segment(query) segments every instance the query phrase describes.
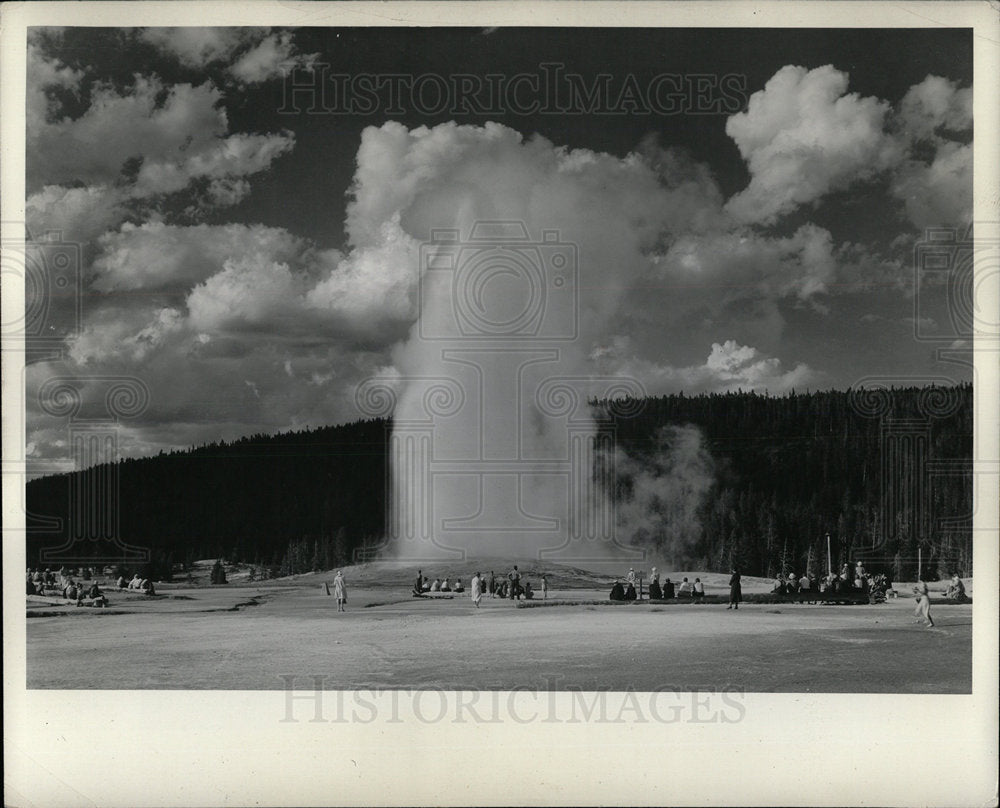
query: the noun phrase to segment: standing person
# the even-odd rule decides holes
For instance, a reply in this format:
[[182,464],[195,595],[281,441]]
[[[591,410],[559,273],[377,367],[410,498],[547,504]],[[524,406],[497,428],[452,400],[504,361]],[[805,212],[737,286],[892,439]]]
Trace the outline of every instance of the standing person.
[[518,593],[520,582],[520,574],[518,570],[518,566],[514,565],[513,569],[508,577],[510,585],[509,590],[509,596],[511,600],[514,600]]
[[496,592],[496,581],[494,571],[491,570],[489,581],[489,590],[491,598],[495,598]]
[[547,593],[548,589],[547,578],[546,574],[542,574],[541,581],[541,589],[543,597],[543,601],[547,599]]
[[417,594],[422,594],[423,590],[423,585],[424,579],[422,575],[422,570],[418,570],[418,575],[415,582],[414,591]]
[[934,623],[930,616],[930,606],[929,593],[927,585],[923,580],[919,580],[914,588],[917,599],[914,614],[918,621],[923,619],[927,627],[934,627]]
[[634,568],[630,568],[626,577],[627,583],[635,586],[636,582],[636,574]]
[[741,577],[739,571],[733,567],[729,584],[730,586],[730,602],[726,609],[733,609],[738,610],[738,603],[742,600],[741,585]]
[[346,611],[345,607],[346,601],[346,589],[342,571],[338,570],[334,579],[334,595],[337,601],[338,612],[342,612]]
[[471,581],[471,593],[472,599],[477,609],[480,607],[480,602],[482,598],[482,591],[483,581],[478,571],[477,571]]

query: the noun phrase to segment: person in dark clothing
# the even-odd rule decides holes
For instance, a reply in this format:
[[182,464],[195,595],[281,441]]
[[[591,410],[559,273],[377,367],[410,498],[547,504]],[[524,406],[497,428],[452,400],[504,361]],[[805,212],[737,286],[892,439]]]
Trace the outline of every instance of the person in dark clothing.
[[629,582],[625,591],[624,596],[624,600],[629,601],[634,601],[637,599],[637,595],[635,587],[631,582]]
[[741,584],[741,576],[737,569],[733,568],[729,583],[730,589],[730,601],[727,609],[734,609],[738,610],[738,604],[742,601]]
[[663,586],[663,599],[673,599],[675,596],[675,587],[673,582],[668,578],[665,579]]
[[613,601],[625,601],[625,592],[621,582],[616,580],[612,588],[610,595],[610,599]]
[[649,596],[651,600],[654,599],[659,600],[663,598],[663,593],[660,584],[656,579],[650,582],[649,591]]

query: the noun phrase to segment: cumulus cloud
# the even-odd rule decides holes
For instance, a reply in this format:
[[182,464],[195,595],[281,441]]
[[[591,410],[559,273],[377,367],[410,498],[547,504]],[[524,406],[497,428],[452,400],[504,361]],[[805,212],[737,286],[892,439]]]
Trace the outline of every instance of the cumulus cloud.
[[214,62],[230,59],[237,50],[260,39],[265,34],[267,29],[235,27],[182,27],[154,28],[141,29],[138,35],[140,39],[175,57],[182,65],[192,68],[204,67]]
[[203,177],[212,178],[215,182],[228,180],[230,185],[215,185],[212,191],[216,199],[232,204],[231,196],[235,192],[237,201],[247,194],[245,186],[232,186],[232,179],[258,173],[268,168],[275,159],[290,150],[294,143],[294,137],[290,131],[265,135],[235,134],[208,144],[192,153],[166,158],[144,160],[137,177],[133,193],[144,196],[177,192],[186,187],[192,180]]
[[307,68],[314,62],[318,54],[305,55],[297,53],[290,32],[269,34],[251,49],[245,53],[229,67],[229,74],[239,82],[246,84],[257,84],[283,75],[294,68]]
[[[133,434],[135,449],[357,418],[352,386],[369,374],[404,376],[427,368],[427,349],[411,326],[437,310],[418,309],[422,245],[437,228],[455,229],[466,239],[476,221],[501,219],[524,223],[533,242],[549,229],[578,256],[573,282],[578,293],[578,339],[560,353],[561,371],[632,376],[653,393],[754,389],[778,393],[813,386],[824,376],[805,362],[783,365],[786,318],[821,315],[843,292],[893,284],[913,272],[812,223],[770,231],[783,215],[887,171],[889,189],[913,223],[937,223],[962,215],[971,196],[971,147],[968,142],[970,92],[932,76],[912,89],[893,111],[887,102],[849,93],[845,72],[785,67],[726,125],[751,171],[749,186],[727,202],[707,165],[649,138],[625,156],[565,147],[497,124],[408,128],[394,121],[364,129],[358,147],[341,251],[322,247],[280,228],[252,224],[176,225],[181,209],[193,218],[247,198],[253,176],[267,170],[295,145],[291,133],[231,133],[223,93],[211,83],[167,85],[154,77],[138,77],[128,88],[94,85],[89,108],[72,120],[61,111],[59,94],[78,91],[85,74],[36,51],[29,130],[29,228],[59,229],[91,247],[87,318],[61,365],[39,363],[31,373],[116,372],[140,374],[152,388],[151,408]],[[215,65],[220,87],[235,88],[267,79],[299,56],[288,34],[258,29],[250,39],[215,29],[170,29],[141,35],[188,67]],[[209,415],[190,400],[206,389],[218,403]],[[198,198],[177,197],[170,216],[161,199],[181,192]],[[40,436],[46,425],[31,415]]]
[[307,249],[306,242],[282,229],[243,224],[177,226],[153,221],[140,225],[124,224],[119,231],[106,234],[99,239],[100,253],[93,264],[94,288],[106,292],[115,291],[179,289],[185,291],[221,271],[227,260],[239,262],[254,256],[264,256],[267,260],[280,263],[292,261]]
[[939,76],[929,75],[920,84],[912,86],[901,101],[897,119],[898,127],[905,137],[914,141],[932,139],[944,132],[960,133],[972,129],[972,88],[960,88],[957,83]]
[[795,389],[802,390],[820,381],[823,375],[803,363],[799,363],[787,371],[779,358],[762,354],[758,349],[731,340],[712,344],[710,353],[703,364],[678,367],[660,363],[634,355],[628,338],[617,337],[606,346],[595,349],[590,357],[603,372],[639,380],[650,394],[668,394],[682,391],[691,393],[745,390],[767,391],[778,394]]
[[972,222],[973,149],[971,145],[948,142],[939,145],[930,164],[917,160],[906,161],[894,178],[891,188],[892,194],[904,202],[907,217],[917,228],[959,226]]
[[184,67],[201,68],[226,61],[226,72],[240,84],[257,84],[282,75],[283,71],[296,67],[307,67],[317,58],[317,54],[300,54],[294,44],[292,34],[286,31],[272,32],[270,28],[180,27],[176,28],[147,28],[139,31],[139,38],[176,58]]
[[[295,139],[290,132],[266,134],[228,134],[228,122],[220,91],[209,82],[194,87],[189,83],[165,86],[159,79],[137,76],[134,85],[122,92],[106,84],[93,87],[90,105],[80,117],[49,120],[53,115],[53,101],[44,95],[29,96],[29,116],[27,174],[29,188],[36,189],[44,185],[124,187],[130,197],[147,197],[178,192],[198,178],[230,182],[229,187],[215,186],[215,196],[225,202],[235,192],[245,196],[246,189],[232,183],[269,168],[274,160],[291,149]],[[41,73],[52,74],[51,66]]]
[[785,66],[768,81],[764,89],[753,94],[746,110],[729,118],[725,128],[749,166],[750,185],[727,202],[727,209],[741,221],[769,224],[798,207],[813,202],[860,179],[869,178],[898,162],[900,146],[884,129],[889,103],[847,92],[848,74],[829,65],[811,70],[795,66]]
[[46,232],[59,231],[64,241],[86,244],[95,240],[103,233],[120,222],[125,213],[123,206],[126,196],[121,189],[102,185],[80,187],[46,186],[26,200],[26,221],[28,230],[34,238],[41,238]]
[[258,328],[265,324],[280,326],[281,319],[294,317],[297,299],[304,293],[299,277],[294,276],[287,265],[274,262],[260,256],[249,256],[239,260],[227,260],[222,270],[194,288],[187,300],[191,323],[195,329],[206,332],[233,330],[243,328]]
[[661,276],[669,276],[684,281],[689,288],[701,286],[717,301],[725,302],[765,292],[769,297],[795,297],[804,301],[827,291],[836,273],[837,266],[831,234],[823,228],[807,223],[789,237],[765,237],[747,229],[680,237],[657,260],[657,270]]
[[751,96],[747,110],[728,118],[726,130],[746,160],[751,179],[749,185],[726,202],[726,210],[741,222],[768,226],[802,206],[816,203],[829,194],[888,173],[892,195],[903,202],[908,220],[918,227],[959,225],[970,220],[972,203],[971,161],[972,91],[942,77],[931,75],[910,88],[894,110],[887,101],[847,92],[849,75],[829,65],[809,71],[801,67],[787,66],[778,71],[761,90]]

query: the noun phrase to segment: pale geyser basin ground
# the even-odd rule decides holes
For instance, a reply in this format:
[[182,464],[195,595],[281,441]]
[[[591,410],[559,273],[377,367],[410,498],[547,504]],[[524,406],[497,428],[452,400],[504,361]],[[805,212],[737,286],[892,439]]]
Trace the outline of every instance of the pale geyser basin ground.
[[[933,603],[934,629],[915,623],[909,584],[896,585],[902,597],[879,605],[743,604],[737,613],[715,604],[585,605],[582,601],[607,599],[609,589],[596,581],[605,575],[556,575],[567,583],[548,596],[567,605],[517,609],[511,602],[485,597],[478,611],[467,592],[448,601],[409,597],[409,568],[369,565],[347,569],[348,606],[340,615],[321,585],[333,574],[319,573],[255,585],[236,582],[220,587],[165,585],[158,598],[109,591],[110,609],[57,606],[29,598],[27,626],[27,687],[32,688],[87,689],[255,689],[312,688],[318,675],[327,689],[376,688],[654,690],[739,688],[751,692],[971,693],[972,606]],[[725,593],[725,575],[681,572],[671,578],[702,576],[709,594]],[[768,591],[768,581],[745,578],[744,593]]]

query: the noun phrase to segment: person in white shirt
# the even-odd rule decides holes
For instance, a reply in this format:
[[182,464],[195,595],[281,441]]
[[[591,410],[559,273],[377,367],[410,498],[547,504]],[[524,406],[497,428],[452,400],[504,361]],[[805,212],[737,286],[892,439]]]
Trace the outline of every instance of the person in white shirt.
[[334,579],[333,593],[337,601],[338,608],[338,612],[342,612],[346,611],[345,605],[346,603],[346,587],[342,572],[338,570]]
[[918,621],[923,619],[927,627],[934,627],[935,624],[930,616],[930,606],[929,593],[927,585],[924,581],[920,580],[914,588],[914,592],[916,595],[916,604],[914,614]]
[[693,591],[692,586],[685,576],[682,581],[678,588],[677,592],[678,596],[682,596],[691,595]]
[[479,608],[482,597],[482,587],[483,583],[478,570],[473,577],[471,583],[471,596],[476,608]]

